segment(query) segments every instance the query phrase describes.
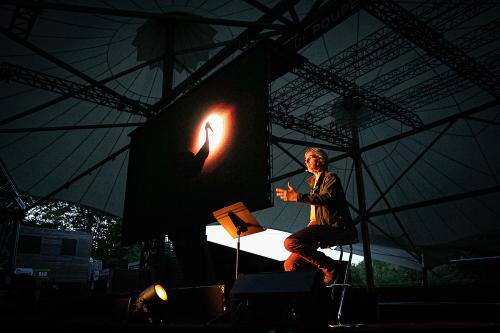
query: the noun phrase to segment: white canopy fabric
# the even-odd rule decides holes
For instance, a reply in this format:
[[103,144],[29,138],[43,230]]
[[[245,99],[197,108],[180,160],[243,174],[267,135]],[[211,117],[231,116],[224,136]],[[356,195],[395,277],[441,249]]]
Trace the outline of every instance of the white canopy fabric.
[[[366,5],[357,1],[133,1],[0,1],[0,81],[0,156],[20,191],[40,198],[49,197],[81,204],[119,217],[123,213],[128,157],[129,133],[146,119],[147,110],[161,100],[168,82],[162,57],[165,51],[175,54],[171,85],[180,91],[193,76],[199,82],[242,52],[250,40],[266,37],[290,46],[307,59],[309,65],[280,77],[270,85],[270,113],[273,141],[271,148],[273,189],[289,181],[300,191],[307,191],[306,174],[300,164],[307,146],[318,145],[326,148],[332,161],[330,166],[341,178],[354,217],[361,215],[359,197],[365,198],[368,215],[368,235],[374,257],[412,267],[420,267],[422,258],[429,267],[456,258],[500,255],[500,209],[499,205],[500,149],[499,143],[500,4],[490,1],[373,1]],[[265,227],[290,232],[303,228],[309,216],[308,206],[274,200],[274,206],[254,214]],[[336,148],[358,131],[363,185],[358,187],[352,154]],[[239,47],[221,57],[244,31],[252,38],[239,38]]]

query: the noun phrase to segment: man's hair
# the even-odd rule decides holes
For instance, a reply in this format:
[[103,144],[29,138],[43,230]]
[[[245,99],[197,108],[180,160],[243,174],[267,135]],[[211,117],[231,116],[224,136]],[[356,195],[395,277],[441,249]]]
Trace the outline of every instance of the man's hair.
[[310,148],[305,152],[304,156],[307,156],[308,153],[313,153],[318,156],[321,162],[322,167],[326,166],[326,165],[328,161],[328,156],[326,152],[322,149],[321,148],[313,147],[314,148]]

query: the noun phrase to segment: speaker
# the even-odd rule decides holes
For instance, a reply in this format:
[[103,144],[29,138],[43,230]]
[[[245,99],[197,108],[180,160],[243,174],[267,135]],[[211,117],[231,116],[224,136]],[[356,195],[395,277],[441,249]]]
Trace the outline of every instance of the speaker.
[[232,324],[238,326],[264,325],[268,327],[305,326],[309,327],[326,325],[326,318],[323,303],[320,298],[322,283],[321,275],[317,271],[312,272],[268,272],[253,274],[241,274],[235,282],[230,292],[230,307]]
[[176,324],[202,324],[210,321],[222,315],[225,311],[227,306],[226,299],[225,285],[211,285],[207,286],[188,287],[167,289],[168,300],[165,303],[165,311],[164,322]]

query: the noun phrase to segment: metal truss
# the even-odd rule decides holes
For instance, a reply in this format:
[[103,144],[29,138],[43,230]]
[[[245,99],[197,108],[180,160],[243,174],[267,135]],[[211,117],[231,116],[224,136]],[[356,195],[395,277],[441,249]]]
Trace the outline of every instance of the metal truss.
[[[321,66],[335,72],[349,80],[353,80],[413,49],[412,43],[402,38],[391,29],[384,27],[371,34],[367,37],[321,64]],[[466,1],[457,1],[446,3],[433,1],[415,9],[414,14],[433,25],[438,31],[446,31],[491,8],[492,4],[487,1],[472,4]],[[321,87],[315,85],[302,78],[297,78],[274,92],[271,97],[273,103],[287,104],[288,108],[293,111],[325,95],[327,91]],[[332,110],[337,102],[332,101],[327,105],[308,112],[308,116],[311,121],[319,121],[336,113]],[[415,75],[426,69],[430,70],[432,65],[437,65],[441,63],[429,56],[431,63],[424,65],[423,60],[419,65],[419,69],[414,69]],[[486,27],[477,29],[477,35],[483,33],[491,33],[495,28],[494,23]],[[385,76],[382,80],[377,80],[373,83],[383,87],[391,85],[389,82],[382,84],[389,76]],[[402,74],[393,72],[392,80],[402,80]],[[364,122],[366,126],[375,124],[384,118],[380,118],[368,123]],[[366,86],[367,89],[375,93],[381,93],[383,89],[373,91],[371,86]],[[463,44],[470,42],[472,38],[468,38]],[[474,39],[481,42],[485,37]],[[408,73],[407,79],[414,78]],[[409,69],[412,65],[407,65]]]
[[[89,87],[24,68],[3,64],[1,70],[4,78],[48,90],[89,101],[102,105],[113,107],[120,110],[142,115],[149,116],[153,113],[161,112],[169,97],[154,106],[155,111],[151,111],[147,105],[136,102],[131,103],[127,100],[105,91],[99,87]],[[286,45],[296,48],[301,48],[320,36],[326,31],[334,27],[358,9],[351,0],[338,1],[331,1],[317,8],[313,8],[307,17],[301,22],[302,29],[290,28],[290,33],[283,35],[282,42]],[[266,22],[270,22],[286,11],[292,9],[297,0],[282,1],[272,9],[262,9],[267,13],[258,22],[263,23],[254,25],[239,36],[180,85],[175,88],[170,97],[198,83],[197,77],[201,77],[237,49],[244,49],[260,38],[258,33],[264,27]],[[48,9],[76,11],[86,12],[90,10],[95,11],[99,9],[87,7],[52,5]],[[297,126],[301,123],[305,125],[304,131],[310,133],[325,132],[322,128],[315,129],[315,125],[297,118],[293,121]],[[275,111],[274,116],[280,124],[291,124],[290,118],[283,117],[283,112]],[[48,4],[39,5],[26,0],[25,4],[34,8],[44,7]],[[127,12],[122,15],[131,14]]]
[[[321,67],[326,67],[337,72],[339,75],[343,75],[346,79],[353,80],[414,49],[412,42],[403,38],[389,27],[383,27],[330,59],[323,63]],[[465,22],[492,7],[492,3],[473,3],[465,1],[461,1],[458,3],[451,2],[436,4],[430,8],[423,10],[416,9],[411,13],[437,31],[443,33]]]
[[26,205],[20,195],[15,184],[1,158],[0,159],[0,263],[4,268],[13,269],[13,264],[15,263],[17,239],[18,239],[18,229],[25,212]]
[[[424,73],[431,71],[440,65],[440,61],[429,55],[425,54],[391,71],[364,85],[365,88],[376,93],[381,93],[406,81],[408,81]],[[494,42],[500,38],[500,24],[499,20],[494,20],[486,25],[478,28],[454,40],[453,43],[465,51],[469,52],[475,49],[489,44]],[[480,58],[478,62],[485,64]]]
[[328,129],[311,122],[299,118],[289,114],[286,109],[284,109],[278,105],[270,106],[269,113],[272,123],[288,129],[291,129],[307,135],[312,138],[319,139],[347,149],[351,144],[350,136],[344,131],[336,129]]
[[369,1],[364,8],[371,14],[399,33],[407,38],[431,55],[435,57],[456,71],[461,76],[469,80],[496,98],[500,97],[500,80],[484,66],[468,55],[462,49],[458,48],[446,39],[443,35],[424,23],[418,18],[391,0],[384,1]]
[[[447,97],[451,96],[474,86],[472,82],[465,80],[461,77],[453,70],[450,70],[437,75],[431,79],[406,89],[391,97],[394,102],[399,104],[402,103],[410,109],[414,110]],[[496,69],[500,67],[500,49],[496,49],[484,56],[479,58],[481,62],[487,65],[492,71],[492,73],[497,73]]]
[[0,3],[11,5],[21,6],[27,10],[31,9],[40,11],[43,9],[57,11],[90,14],[132,18],[150,19],[167,20],[179,22],[191,22],[195,23],[217,25],[241,27],[258,27],[264,29],[283,29],[282,25],[273,24],[264,22],[243,21],[204,17],[196,15],[186,15],[171,13],[158,13],[143,11],[121,10],[117,8],[110,8],[76,5],[48,2],[41,0],[1,0]]
[[[224,48],[218,52],[191,74],[188,78],[172,89],[168,95],[164,96],[164,98],[154,105],[154,109],[159,113],[168,108],[171,103],[179,97],[200,83],[203,78],[226,59],[239,49],[243,49],[253,44],[261,37],[260,34],[264,27],[255,26],[245,30],[237,36],[228,44]],[[267,13],[258,19],[255,23],[266,23],[273,22],[276,18],[276,16],[280,16],[300,0],[281,0]]]
[[[0,33],[4,34],[8,38],[17,43],[28,49],[29,49],[50,62],[80,78],[86,82],[89,83],[89,87],[97,87],[108,95],[116,97],[119,100],[127,101],[129,103],[137,105],[137,101],[132,100],[125,97],[121,95],[114,90],[105,85],[102,81],[96,81],[96,80],[70,65],[51,54],[33,44],[14,35],[9,31],[1,27],[0,28]],[[17,118],[16,116],[14,117],[0,121],[2,125],[11,120]],[[140,109],[140,105],[138,105],[136,109]]]
[[[9,31],[16,36],[22,39],[27,39],[29,36],[38,16],[42,9],[33,8],[29,8],[21,6],[16,6],[15,10],[8,28]],[[39,0],[35,0],[34,2],[39,3]]]
[[372,93],[339,76],[335,73],[326,71],[322,68],[309,62],[305,62],[300,66],[291,71],[310,82],[314,82],[316,84],[332,91],[344,97],[351,98],[359,98],[365,106],[375,113],[381,114],[388,118],[396,120],[412,128],[420,127],[423,123],[421,119],[415,114],[401,107],[385,98]]
[[[299,50],[310,43],[335,26],[339,24],[359,9],[358,1],[348,0],[343,0],[337,1],[331,0],[320,6],[321,2],[317,2],[303,20],[299,22],[292,7],[300,0],[282,0],[272,8],[267,9],[262,17],[255,22],[265,23],[273,21],[287,11],[295,18],[294,25],[288,25],[288,30],[282,31],[282,35],[276,42],[294,50]],[[193,73],[187,79],[177,86],[163,99],[157,103],[154,107],[160,112],[166,109],[174,100],[194,87],[201,82],[202,78],[233,53],[239,49],[245,49],[254,44],[263,37],[260,33],[262,29],[257,27],[253,27],[246,30],[236,37],[227,45]]]
[[[447,202],[451,202],[462,199],[492,193],[498,193],[500,186],[495,186],[475,191],[424,201],[396,207],[387,206],[390,208],[373,211],[374,207],[379,200],[385,200],[386,195],[390,190],[408,170],[403,171],[397,179],[384,192],[379,186],[375,185],[381,196],[367,209],[365,213],[368,220],[376,216],[391,215],[395,218],[398,225],[409,242],[411,249],[396,240],[377,226],[374,222],[369,222],[389,239],[393,241],[412,256],[416,258],[415,254],[420,252],[415,248],[411,239],[399,220],[396,213],[411,209],[430,206],[441,203]],[[417,134],[426,131],[446,125],[446,129],[441,131],[439,135],[434,138],[433,142],[437,141],[453,123],[460,119],[470,118],[473,115],[494,107],[498,107],[500,100],[496,100],[484,104],[438,120],[434,122],[426,124],[420,127],[359,148],[358,155],[377,148]],[[279,181],[304,172],[302,168],[299,169],[273,178],[271,181]],[[331,162],[341,160],[350,157],[352,153],[345,153],[329,160]],[[423,155],[427,150],[431,148],[433,143],[432,143],[419,155]],[[412,164],[417,163],[421,156],[417,156]],[[365,165],[369,176],[373,178],[369,173],[369,168]],[[274,140],[280,140],[284,142],[282,137]],[[362,159],[358,160],[363,163]]]
[[[332,144],[332,149],[346,152],[335,159],[354,158],[358,201],[358,213],[365,229],[367,221],[372,217],[392,214],[414,252],[418,252],[396,213],[406,210],[499,191],[499,186],[477,191],[391,208],[385,196],[407,171],[403,172],[391,186],[382,190],[361,157],[362,153],[383,145],[443,124],[448,124],[499,104],[500,90],[495,70],[500,64],[497,49],[475,60],[469,54],[477,48],[494,42],[500,34],[498,21],[483,26],[450,42],[442,35],[495,5],[492,1],[449,1],[429,0],[409,12],[392,1],[336,0],[314,2],[309,13],[300,21],[293,8],[300,0],[280,0],[270,9],[256,0],[246,1],[265,14],[254,22],[240,22],[225,20],[209,21],[201,17],[202,23],[242,26],[247,28],[177,86],[162,100],[153,106],[130,100],[105,86],[103,81],[98,82],[27,42],[26,38],[31,28],[27,25],[16,34],[12,24],[7,32],[0,30],[8,37],[89,83],[84,85],[9,64],[0,65],[0,79],[13,81],[148,117],[159,112],[165,111],[172,102],[198,84],[210,73],[238,50],[244,50],[268,34],[263,29],[271,29],[274,35],[281,34],[275,41],[294,50],[299,50],[313,41],[357,11],[364,9],[384,23],[384,27],[319,65],[307,62],[291,71],[299,77],[270,94],[269,115],[272,123]],[[425,125],[412,110],[475,85],[497,98],[495,102]],[[387,120],[393,119],[413,129],[364,147],[359,147],[358,130]],[[415,49],[415,44],[428,53],[362,86],[355,84],[355,80]],[[444,63],[452,70],[434,75],[431,79],[387,98],[383,94],[393,87],[436,69]],[[384,200],[388,209],[373,211],[374,204],[367,209],[363,181],[363,167],[381,195],[377,201]],[[56,9],[95,13],[98,9],[101,14],[143,17],[156,14],[57,4],[50,4]],[[128,144],[105,159],[76,176],[38,201],[34,205],[56,194],[127,150]],[[363,244],[368,270],[371,266],[368,232],[363,230]],[[25,3],[32,8],[43,8],[43,2],[31,1],[17,1],[21,5]],[[286,152],[279,142],[294,144],[293,140],[273,137],[273,143]],[[320,100],[324,103],[299,115],[303,107],[318,104]],[[270,180],[275,181],[292,175],[295,171]],[[329,117],[334,119],[325,125],[319,122]],[[373,283],[373,277],[367,272],[368,283]],[[16,13],[12,22],[22,19]],[[419,155],[407,170],[421,157]],[[290,18],[283,16],[288,10]],[[277,19],[282,25],[273,24]],[[288,153],[289,157],[302,164]],[[16,1],[2,1],[12,4]],[[37,16],[31,16],[33,23]]]
[[[350,133],[351,126],[366,127],[390,118],[397,120],[413,128],[421,126],[422,122],[418,116],[384,98],[356,85],[333,72],[325,74],[325,70],[311,63],[307,63],[291,71],[301,78],[291,82],[283,89],[279,89],[277,93],[271,95],[271,109],[280,108],[286,110],[288,115],[295,109],[321,97],[332,91],[346,98],[354,99],[355,104],[363,105],[373,111],[357,117],[354,123],[354,118],[341,120],[338,116],[341,111],[345,115],[345,103],[342,103],[342,110],[338,110],[336,100],[331,101],[303,114],[301,117],[308,122],[315,123],[329,116],[334,116],[335,120],[329,123],[329,129],[339,133]],[[352,108],[348,112],[355,112]],[[291,92],[296,92],[292,97]]]
[[[471,82],[462,80],[453,70],[446,73],[438,75],[416,86],[411,87],[393,97],[392,101],[400,105],[404,105],[411,110],[449,96],[472,86]],[[382,94],[389,89],[438,67],[442,63],[429,55],[424,55],[399,67],[362,86],[364,88],[376,94]],[[494,42],[500,38],[500,25],[497,19],[485,25],[478,28],[456,39],[454,43],[465,51],[470,51]],[[337,98],[306,112],[302,116],[313,122],[318,122],[330,116],[336,118],[336,114],[344,112],[340,106]],[[303,94],[297,93],[298,99],[302,95],[315,98],[323,96],[326,92],[320,87],[310,84],[302,90]],[[494,63],[498,58],[498,50],[492,55],[487,55],[477,58],[479,62],[494,69],[499,65]],[[366,128],[386,119],[372,115],[371,119],[362,119],[360,126]],[[296,88],[298,92],[301,83],[305,84],[302,79],[297,79],[290,82],[287,87],[291,93]],[[302,98],[299,103],[295,101],[296,108],[302,106],[309,100]],[[280,97],[279,93],[271,96],[275,100]]]
[[[314,10],[300,23],[301,29],[290,34],[283,36],[276,41],[291,49],[298,50],[307,45],[337,25],[341,23],[352,14],[359,10],[359,5],[356,1],[344,0],[342,1],[330,1],[325,5]],[[274,92],[271,96],[271,105],[283,105],[290,112],[328,93],[323,88],[305,80],[299,78],[288,83],[288,84]],[[311,117],[309,120],[315,122]]]
[[[390,28],[383,27],[336,55],[322,63],[321,66],[334,71],[344,76],[344,78],[352,80],[378,67],[404,53],[414,48],[410,42],[403,39]],[[458,15],[465,11],[461,9],[457,15],[457,4],[452,4],[454,7],[441,3],[441,5],[434,4],[431,8],[424,6],[420,7],[415,10],[415,14],[427,21],[436,20],[434,13],[436,9],[440,9],[451,15],[456,25],[462,23],[467,20]],[[305,83],[300,78],[293,81],[276,91],[274,94],[285,100],[289,100],[291,104],[304,95],[308,96],[308,92],[297,96],[297,91],[293,90],[294,86],[302,87]],[[477,5],[470,9],[470,4],[464,8],[469,12],[475,15],[491,7],[491,5],[485,8]],[[440,27],[441,21],[437,21],[435,26]],[[442,21],[447,21],[444,17]]]
[[16,212],[20,212],[24,210],[26,206],[20,195],[14,182],[9,174],[7,169],[4,164],[0,158],[0,210],[4,213],[10,212],[12,214]]
[[123,111],[147,117],[151,116],[150,105],[115,95],[112,95],[98,86],[85,85],[19,66],[7,63],[0,64],[0,80],[5,81],[12,81],[64,95],[69,95],[72,97],[117,109],[119,111]]
[[355,0],[331,0],[320,6],[319,6],[323,1],[317,1],[311,10],[297,26],[295,29],[290,31],[277,40],[277,42],[293,50],[299,50],[318,38],[328,31],[342,22],[360,9],[359,2]]

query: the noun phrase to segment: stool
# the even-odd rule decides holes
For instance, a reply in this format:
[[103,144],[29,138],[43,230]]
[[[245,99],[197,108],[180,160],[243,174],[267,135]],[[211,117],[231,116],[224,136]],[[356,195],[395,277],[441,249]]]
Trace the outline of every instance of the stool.
[[337,325],[330,325],[333,326],[342,326],[342,314],[345,296],[347,288],[351,285],[349,282],[350,269],[352,261],[353,252],[352,243],[347,243],[349,244],[337,245],[340,249],[340,253],[338,261],[340,264],[342,261],[344,251],[343,250],[343,246],[348,245],[349,247],[349,256],[347,265],[344,273],[343,280],[339,281],[340,276],[335,277],[335,282],[331,286],[331,300],[334,301],[335,297],[335,287],[340,287],[340,297],[339,306],[337,314]]
[[343,240],[339,242],[338,239],[334,244],[330,242],[325,242],[319,245],[320,248],[339,248],[340,254],[337,263],[341,264],[342,262],[344,251],[344,246],[349,246],[349,255],[347,265],[345,271],[341,280],[340,281],[341,276],[339,275],[336,276],[333,284],[330,285],[331,289],[330,293],[330,297],[333,303],[335,300],[335,288],[340,288],[340,297],[339,306],[337,314],[337,325],[330,325],[330,327],[349,326],[352,325],[343,325],[342,322],[343,307],[345,298],[345,294],[347,289],[351,284],[349,282],[350,272],[353,254],[353,244],[358,242],[357,232],[351,237],[347,237]]

